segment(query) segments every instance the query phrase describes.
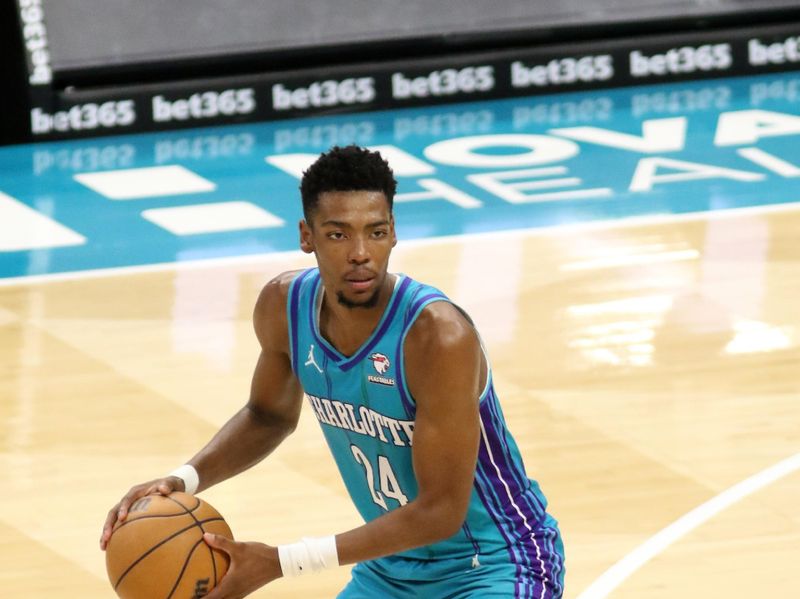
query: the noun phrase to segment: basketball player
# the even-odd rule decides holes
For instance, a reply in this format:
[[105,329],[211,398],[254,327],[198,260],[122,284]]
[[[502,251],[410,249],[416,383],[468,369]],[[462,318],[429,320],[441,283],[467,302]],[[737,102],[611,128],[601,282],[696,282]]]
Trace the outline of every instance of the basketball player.
[[546,511],[546,501],[536,482],[527,477],[517,446],[507,429],[493,386],[491,369],[471,319],[438,290],[400,274],[387,273],[389,257],[396,240],[392,204],[396,186],[392,171],[378,153],[351,146],[331,149],[306,170],[301,183],[304,219],[300,224],[301,250],[315,255],[319,268],[281,274],[265,286],[254,309],[254,325],[261,347],[248,402],[191,461],[168,476],[133,487],[109,513],[100,542],[104,549],[117,519],[124,519],[132,503],[144,494],[203,490],[251,467],[273,451],[297,426],[304,392],[320,424],[350,495],[367,524],[328,538],[305,538],[294,544],[276,547],[206,535],[206,543],[231,555],[231,568],[208,599],[240,598],[280,576],[294,576],[344,564],[354,564],[351,581],[339,595],[341,599],[422,598],[562,597],[564,552],[556,522]]

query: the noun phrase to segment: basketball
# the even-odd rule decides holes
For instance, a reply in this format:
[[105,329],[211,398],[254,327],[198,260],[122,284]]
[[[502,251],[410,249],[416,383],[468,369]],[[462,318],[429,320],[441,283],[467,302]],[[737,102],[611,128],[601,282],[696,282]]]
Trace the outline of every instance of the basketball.
[[200,498],[176,491],[168,496],[150,495],[141,498],[132,505],[125,521],[116,524],[106,550],[106,564],[109,580],[117,595],[123,599],[190,599],[202,597],[215,587],[228,568],[228,556],[223,552],[210,548],[203,540],[203,532],[209,532],[232,538],[231,530],[222,517],[211,505]]

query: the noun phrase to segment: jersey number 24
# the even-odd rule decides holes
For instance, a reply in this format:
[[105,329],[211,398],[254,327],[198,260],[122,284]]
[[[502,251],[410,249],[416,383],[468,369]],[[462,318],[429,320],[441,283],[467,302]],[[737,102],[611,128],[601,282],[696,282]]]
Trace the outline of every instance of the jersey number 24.
[[402,506],[408,503],[408,498],[402,491],[387,456],[379,455],[377,460],[379,484],[380,489],[376,488],[375,479],[375,475],[373,467],[366,455],[356,445],[351,445],[351,450],[356,461],[364,468],[367,486],[370,492],[373,502],[386,511],[389,509],[386,502],[386,497],[394,499]]

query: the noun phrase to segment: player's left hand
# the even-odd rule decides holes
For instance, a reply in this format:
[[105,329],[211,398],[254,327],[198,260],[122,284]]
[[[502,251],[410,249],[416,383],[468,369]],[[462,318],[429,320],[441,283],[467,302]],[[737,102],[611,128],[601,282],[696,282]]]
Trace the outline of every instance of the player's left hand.
[[204,541],[211,547],[227,553],[230,559],[229,568],[217,587],[204,597],[206,599],[241,599],[266,584],[282,576],[277,548],[262,543],[250,542],[238,542],[220,535],[204,533]]

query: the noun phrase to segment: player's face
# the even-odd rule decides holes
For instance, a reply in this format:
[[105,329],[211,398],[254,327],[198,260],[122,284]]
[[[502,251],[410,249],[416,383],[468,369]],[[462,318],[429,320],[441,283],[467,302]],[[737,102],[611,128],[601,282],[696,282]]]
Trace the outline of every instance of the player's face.
[[343,306],[368,308],[375,305],[385,284],[390,253],[396,242],[393,217],[390,211],[388,202],[383,192],[367,191],[339,191],[321,193],[310,223],[300,221],[301,247],[307,253],[315,253],[323,282],[328,293],[332,293]]

